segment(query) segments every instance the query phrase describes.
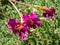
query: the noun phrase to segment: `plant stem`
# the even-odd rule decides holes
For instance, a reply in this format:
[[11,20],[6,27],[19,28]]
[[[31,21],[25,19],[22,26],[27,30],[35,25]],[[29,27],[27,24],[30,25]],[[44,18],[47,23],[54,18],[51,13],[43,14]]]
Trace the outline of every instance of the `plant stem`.
[[[26,6],[33,7],[33,8],[36,8],[36,6],[39,7],[39,6],[36,5],[35,6],[30,4],[25,4],[26,3],[18,2],[18,1],[11,1],[11,0],[8,1],[12,4],[14,8],[16,9],[17,12],[17,11],[21,19],[21,23],[24,20],[22,19],[22,15],[20,15],[21,14],[20,11],[17,8],[13,2],[18,3],[18,4],[26,5]],[[46,18],[42,17],[40,19],[42,20],[46,20]],[[41,6],[40,6],[41,7]]]
[[34,5],[30,4],[26,4],[22,2],[18,1],[20,2],[16,1],[14,1],[15,3],[23,5],[34,8],[41,8],[39,9],[49,11],[49,8],[48,8],[44,6]]
[[11,0],[8,1],[11,3],[18,13],[21,19],[21,23],[22,21],[22,15],[19,14],[21,14],[17,7],[15,5]]
[[13,1],[16,3],[23,5],[34,8],[37,8],[35,6],[30,4],[26,4],[22,2],[18,1],[20,2],[16,1]]

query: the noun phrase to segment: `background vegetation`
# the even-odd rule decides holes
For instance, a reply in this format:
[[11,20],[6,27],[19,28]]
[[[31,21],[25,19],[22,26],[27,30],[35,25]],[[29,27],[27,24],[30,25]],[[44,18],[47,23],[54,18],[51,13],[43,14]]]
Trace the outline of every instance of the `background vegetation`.
[[[10,29],[8,29],[8,27],[7,27],[7,23],[9,19],[11,19],[11,18],[15,18],[20,21],[20,18],[16,10],[14,8],[8,1],[8,0],[2,0],[2,2],[0,1],[0,45],[60,45],[60,0],[24,0],[24,3],[26,3],[26,4],[29,3],[29,4],[33,4],[33,5],[43,5],[43,6],[47,6],[47,7],[54,7],[56,9],[57,15],[56,19],[52,21],[51,19],[48,19],[48,22],[45,22],[42,19],[43,27],[40,27],[39,28],[37,26],[36,31],[31,33],[31,34],[29,35],[29,39],[25,41],[21,41],[18,36],[13,34],[10,30]],[[28,14],[31,13],[33,11],[33,8],[18,4],[15,4],[17,7],[21,11],[22,15],[24,12],[28,13]],[[37,12],[39,14],[39,16],[42,16],[42,12],[43,12],[42,10],[39,9],[37,9]],[[1,3],[3,3],[1,4]]]

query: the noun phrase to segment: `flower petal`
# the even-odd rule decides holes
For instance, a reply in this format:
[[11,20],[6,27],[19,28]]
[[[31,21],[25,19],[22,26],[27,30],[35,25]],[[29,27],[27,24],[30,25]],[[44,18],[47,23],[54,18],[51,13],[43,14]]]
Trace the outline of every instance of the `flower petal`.
[[42,26],[42,24],[40,20],[38,18],[37,20],[36,18],[35,23],[37,26]]
[[25,12],[23,15],[23,18],[26,22],[29,18],[29,17]]
[[20,32],[19,36],[21,40],[27,40],[28,34],[30,34],[30,31],[28,30],[24,30]]
[[30,14],[29,18],[34,19],[38,18],[38,16],[37,12],[34,12]]
[[10,19],[8,23],[8,27],[11,29],[14,34],[18,33],[18,31],[17,26],[21,24],[15,19]]
[[27,35],[23,33],[22,33],[20,37],[22,41],[23,40],[27,40]]

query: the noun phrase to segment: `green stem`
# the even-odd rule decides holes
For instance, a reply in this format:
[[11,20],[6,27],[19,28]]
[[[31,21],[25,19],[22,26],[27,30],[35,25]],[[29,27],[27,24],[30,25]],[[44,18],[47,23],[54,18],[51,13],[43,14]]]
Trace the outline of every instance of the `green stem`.
[[[41,7],[43,6],[34,5],[22,3],[23,2],[13,1],[9,0],[9,1],[13,6],[16,10],[21,18],[21,23],[23,21],[22,17],[23,16],[19,14],[21,14],[19,10],[17,8],[13,2],[24,5],[35,8],[38,7],[42,8]],[[39,18],[42,20],[46,20],[46,18],[42,17]]]
[[35,6],[30,4],[26,4],[22,2],[18,1],[20,2],[16,1],[14,1],[15,3],[23,5],[30,7],[37,8]]
[[19,14],[21,14],[17,7],[15,5],[11,0],[8,1],[11,3],[18,13],[21,19],[21,23],[22,21],[22,15]]

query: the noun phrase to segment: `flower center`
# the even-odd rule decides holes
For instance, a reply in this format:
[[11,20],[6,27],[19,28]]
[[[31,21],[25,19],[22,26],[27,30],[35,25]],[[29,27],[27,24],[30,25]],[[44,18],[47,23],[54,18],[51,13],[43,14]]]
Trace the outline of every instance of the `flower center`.
[[34,22],[34,21],[30,19],[29,21],[33,26]]
[[17,28],[20,30],[24,27],[21,25]]

